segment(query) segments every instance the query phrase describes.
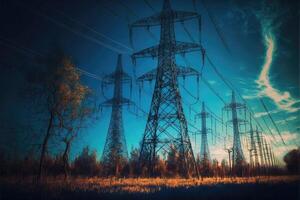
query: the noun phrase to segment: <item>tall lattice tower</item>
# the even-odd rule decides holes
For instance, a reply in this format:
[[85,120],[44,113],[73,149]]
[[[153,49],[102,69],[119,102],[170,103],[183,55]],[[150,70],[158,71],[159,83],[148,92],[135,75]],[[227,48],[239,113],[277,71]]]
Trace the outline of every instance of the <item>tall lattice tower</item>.
[[189,176],[192,170],[198,174],[197,168],[188,132],[187,122],[183,110],[181,96],[179,91],[177,77],[185,77],[191,75],[199,76],[198,72],[192,68],[179,66],[175,62],[175,54],[184,54],[193,51],[199,51],[203,50],[200,44],[175,41],[174,23],[192,19],[200,19],[199,15],[195,12],[177,11],[171,9],[170,0],[164,0],[162,11],[149,17],[137,21],[131,24],[130,30],[134,27],[143,27],[160,26],[160,41],[158,45],[142,50],[132,55],[134,63],[136,58],[151,57],[158,57],[158,67],[155,69],[139,77],[138,81],[147,81],[155,79],[155,86],[149,113],[145,130],[141,144],[140,157],[141,168],[145,170],[147,175],[156,176],[156,164],[160,151],[168,151],[171,146],[175,146],[179,153],[178,165],[182,176]]
[[109,84],[114,84],[114,93],[113,98],[107,100],[100,105],[103,107],[112,107],[112,111],[111,116],[109,127],[103,152],[102,159],[103,164],[104,168],[104,173],[107,175],[119,175],[121,169],[124,162],[128,157],[128,155],[124,131],[122,115],[122,107],[125,105],[130,105],[132,101],[122,96],[122,84],[132,82],[131,78],[128,74],[123,71],[122,64],[122,56],[118,54],[118,58],[117,65],[115,71],[111,74],[103,77],[102,84],[102,89]]
[[200,162],[202,175],[209,175],[209,167],[211,159],[210,160],[210,155],[209,150],[207,137],[208,131],[206,120],[209,116],[209,114],[205,109],[205,104],[203,101],[202,105],[202,109],[201,113],[199,113],[200,118],[201,116],[201,138],[200,157]]
[[232,159],[232,172],[236,175],[242,175],[244,164],[245,166],[245,160],[242,148],[240,136],[240,132],[239,128],[240,124],[245,123],[245,120],[238,118],[238,114],[237,111],[245,109],[245,105],[240,103],[236,102],[235,95],[234,91],[232,91],[232,99],[231,103],[225,106],[224,109],[231,112],[231,117],[233,118],[229,121],[232,122],[233,132],[233,140]]

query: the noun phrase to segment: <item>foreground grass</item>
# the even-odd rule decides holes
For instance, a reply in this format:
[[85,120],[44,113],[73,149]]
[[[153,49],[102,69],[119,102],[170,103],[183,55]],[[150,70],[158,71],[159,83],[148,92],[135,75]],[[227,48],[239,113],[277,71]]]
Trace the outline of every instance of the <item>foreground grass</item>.
[[270,177],[231,178],[217,178],[191,179],[184,179],[174,178],[170,179],[158,178],[153,179],[139,178],[132,178],[122,179],[112,178],[108,179],[98,178],[71,178],[66,182],[59,178],[47,178],[42,184],[36,185],[29,179],[18,180],[9,178],[0,180],[0,198],[9,199],[100,199],[200,199],[242,199],[297,199],[300,180],[299,176],[272,176]]

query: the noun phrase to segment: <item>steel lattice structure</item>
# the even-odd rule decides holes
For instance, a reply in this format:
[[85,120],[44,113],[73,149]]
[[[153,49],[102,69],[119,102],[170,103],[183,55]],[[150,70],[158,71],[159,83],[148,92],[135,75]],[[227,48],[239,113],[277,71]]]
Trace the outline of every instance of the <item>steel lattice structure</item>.
[[209,130],[211,131],[213,130],[208,129],[206,125],[206,120],[210,115],[205,109],[205,104],[206,103],[202,102],[202,109],[201,113],[197,114],[196,116],[201,118],[201,137],[200,156],[200,162],[202,175],[206,176],[207,175],[209,174],[209,166],[211,161],[208,144],[207,135]]
[[117,65],[115,71],[111,74],[103,77],[102,86],[102,90],[105,85],[110,84],[114,84],[114,94],[113,98],[107,100],[101,104],[101,106],[108,107],[112,107],[112,110],[110,122],[105,144],[102,157],[102,161],[105,169],[103,170],[109,175],[119,175],[121,165],[124,160],[128,159],[128,154],[124,132],[123,122],[122,115],[122,106],[132,104],[130,100],[122,96],[122,84],[126,83],[130,83],[132,82],[131,78],[128,74],[123,71],[122,64],[122,56],[118,54],[118,58]]
[[201,144],[200,157],[200,161],[204,163],[210,162],[210,156],[207,137],[208,130],[206,126],[206,118],[209,117],[209,112],[208,114],[205,110],[205,105],[203,101],[202,107],[201,118]]
[[256,129],[256,136],[259,153],[260,161],[260,166],[264,166],[265,164],[264,159],[263,146],[260,135],[260,131],[259,133],[257,126]]
[[174,23],[192,19],[200,19],[199,15],[195,12],[177,11],[172,9],[169,0],[165,0],[163,4],[163,8],[161,12],[149,17],[137,21],[130,25],[130,30],[134,27],[144,27],[161,26],[160,43],[156,46],[150,47],[133,54],[132,58],[135,64],[136,58],[152,57],[158,57],[158,65],[157,69],[151,71],[138,78],[138,81],[149,81],[156,79],[154,91],[145,130],[141,144],[140,157],[141,168],[145,170],[148,175],[155,176],[155,170],[159,152],[164,151],[168,151],[171,145],[175,146],[179,153],[179,160],[178,164],[181,176],[189,176],[192,169],[198,176],[198,172],[188,132],[187,122],[183,111],[181,95],[179,91],[177,77],[183,77],[193,75],[199,77],[200,75],[194,68],[179,66],[175,63],[175,55],[195,51],[199,51],[203,50],[202,45],[195,43],[191,43],[176,41],[175,38]]
[[[252,126],[252,122],[250,121],[250,150],[249,148],[250,154],[250,166],[253,168],[259,166],[258,155],[257,148],[254,136],[254,131]],[[251,116],[250,119],[251,120]]]
[[236,175],[241,175],[243,168],[245,164],[245,159],[242,148],[240,136],[240,132],[239,127],[240,123],[245,123],[245,120],[241,119],[238,118],[237,110],[241,109],[245,109],[246,105],[236,102],[235,95],[235,94],[232,90],[232,99],[231,103],[225,106],[224,109],[231,112],[232,118],[230,121],[232,123],[233,127],[233,139],[232,158],[232,167],[233,173],[238,174]]
[[206,120],[210,115],[205,109],[205,104],[203,101],[202,105],[202,109],[201,113],[197,114],[196,116],[201,118],[201,139],[200,156],[200,162],[203,163],[208,163],[211,161],[210,156],[208,144],[207,136],[209,129],[208,129],[206,124],[207,120]]

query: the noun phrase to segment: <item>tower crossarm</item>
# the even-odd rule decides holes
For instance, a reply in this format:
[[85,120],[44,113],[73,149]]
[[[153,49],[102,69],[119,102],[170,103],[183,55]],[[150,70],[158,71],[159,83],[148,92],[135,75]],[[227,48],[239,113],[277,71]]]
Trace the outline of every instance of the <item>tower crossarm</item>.
[[115,105],[113,104],[124,105],[134,105],[134,103],[130,100],[126,98],[122,97],[119,98],[121,99],[116,98],[112,98],[105,101],[100,104],[100,106],[105,107],[109,107]]
[[196,119],[203,117],[207,118],[210,117],[210,113],[206,112],[199,112],[201,113],[197,113],[195,116],[195,120]]
[[177,76],[183,77],[190,76],[195,76],[199,77],[201,75],[199,71],[198,73],[198,71],[191,67],[179,66],[177,64]]
[[[236,121],[240,123],[241,124],[246,124],[247,122],[248,121],[240,118],[236,118]],[[228,120],[227,123],[233,123],[233,120]],[[245,134],[249,132],[244,132]],[[241,130],[240,133],[242,133]]]
[[[200,75],[200,72],[199,72],[193,68],[192,67],[188,67],[182,66],[177,65],[176,67],[177,73],[177,77],[198,76],[197,77],[201,76]],[[157,69],[154,69],[140,76],[137,80],[138,82],[149,81],[155,80],[157,73]]]
[[199,14],[195,12],[181,11],[174,10],[172,13],[173,13],[174,21],[176,22],[180,22],[188,20],[197,19],[201,18],[200,17],[200,15]]
[[[179,41],[175,41],[175,43],[171,44],[171,46],[170,48],[177,54],[183,54],[191,52],[198,51],[202,50],[203,48],[202,46],[196,43],[183,42]],[[160,48],[165,48],[163,42],[162,44],[150,47],[142,50],[133,54],[132,56],[132,60],[134,61],[138,58],[146,58],[151,57],[153,58],[158,56]]]
[[143,18],[134,22],[131,25],[130,23],[130,28],[138,27],[142,27],[159,26],[160,24],[161,14],[159,13],[157,14],[155,14],[151,16]]
[[161,20],[167,16],[172,15],[174,22],[180,22],[188,20],[197,19],[201,18],[199,14],[195,12],[181,11],[172,10],[168,10],[160,13],[157,13],[151,16],[143,18],[134,22],[130,24],[130,28],[141,27],[145,27],[158,26],[161,24]]
[[115,83],[115,79],[118,78],[119,78],[120,81],[121,79],[121,83],[130,83],[132,80],[130,76],[125,72],[121,71],[123,72],[117,72],[104,76],[102,80],[102,83],[107,84],[113,84]]
[[239,109],[243,109],[246,108],[246,105],[242,103],[240,103],[234,102],[236,103],[231,103],[226,105],[225,107],[224,105],[224,110],[231,110],[233,108]]

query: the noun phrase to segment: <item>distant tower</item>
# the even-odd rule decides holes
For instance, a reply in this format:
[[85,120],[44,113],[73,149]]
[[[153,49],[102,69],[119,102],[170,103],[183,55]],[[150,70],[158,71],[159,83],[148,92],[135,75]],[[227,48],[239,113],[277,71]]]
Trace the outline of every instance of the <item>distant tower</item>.
[[233,91],[232,92],[232,102],[224,107],[224,109],[231,112],[232,116],[232,120],[231,120],[233,127],[233,145],[232,154],[233,152],[232,167],[233,173],[237,175],[242,175],[243,168],[245,163],[245,160],[241,144],[239,125],[241,123],[245,121],[243,120],[238,118],[237,111],[238,110],[245,109],[245,105],[240,103],[237,103],[235,99],[235,95]]
[[254,131],[252,126],[251,117],[250,118],[250,166],[253,168],[257,167],[259,165],[258,156],[256,145],[254,137]]
[[259,153],[260,161],[260,166],[264,166],[265,165],[263,151],[263,147],[260,135],[257,126],[256,129],[256,136]]
[[270,151],[271,159],[272,167],[275,167],[275,164],[274,153],[271,147],[270,146]]
[[123,71],[122,66],[122,56],[118,54],[118,58],[117,65],[115,71],[111,74],[103,77],[102,86],[108,84],[114,84],[114,97],[106,101],[101,104],[102,107],[112,107],[112,111],[111,116],[109,127],[103,152],[102,159],[103,164],[104,168],[104,173],[107,175],[119,175],[120,171],[125,160],[128,159],[128,155],[125,137],[124,135],[124,131],[122,115],[122,106],[131,104],[131,100],[122,97],[122,83],[131,83],[131,77]]
[[142,166],[150,176],[156,176],[156,162],[161,151],[169,151],[169,147],[173,145],[179,153],[179,160],[178,164],[181,176],[189,176],[191,171],[198,173],[196,164],[188,132],[187,122],[183,110],[181,96],[179,91],[177,77],[184,77],[192,75],[199,77],[199,73],[192,68],[179,66],[175,63],[175,54],[184,54],[193,51],[199,51],[203,49],[200,44],[175,41],[174,23],[192,19],[199,19],[199,15],[194,12],[176,11],[171,8],[170,0],[164,0],[162,11],[150,17],[146,17],[131,24],[131,28],[136,27],[144,27],[161,26],[160,42],[158,45],[148,48],[133,54],[132,57],[134,64],[136,58],[150,57],[151,58],[158,57],[158,67],[140,77],[139,81],[147,81],[156,80],[151,105],[145,130],[141,144],[140,157],[140,161]]
[[272,165],[271,156],[269,148],[269,146],[266,141],[264,142],[266,154],[266,160],[268,164],[268,167],[271,167]]
[[209,112],[208,114],[205,110],[205,105],[203,101],[202,106],[202,110],[200,114],[199,114],[201,118],[201,140],[200,157],[200,162],[202,170],[202,175],[207,175],[209,167],[210,159],[210,155],[208,146],[207,135],[208,131],[206,127],[206,118],[209,117]]
[[267,170],[268,164],[267,156],[266,151],[264,138],[262,137],[262,133],[260,136],[261,140],[261,143],[263,155],[264,164],[265,170]]

